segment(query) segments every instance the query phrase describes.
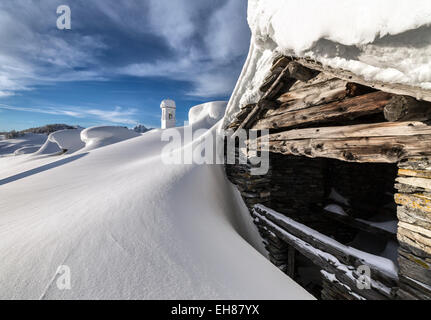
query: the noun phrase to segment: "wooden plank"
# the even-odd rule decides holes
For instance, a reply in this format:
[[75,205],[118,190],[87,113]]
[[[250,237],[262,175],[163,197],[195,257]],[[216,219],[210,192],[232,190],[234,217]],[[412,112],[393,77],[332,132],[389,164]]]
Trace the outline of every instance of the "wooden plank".
[[[404,136],[419,135],[431,135],[431,126],[428,125],[422,122],[399,122],[395,123],[387,122],[382,123],[362,124],[356,125],[313,128],[297,129],[290,130],[270,135],[270,140],[275,141],[305,139],[332,139],[349,138],[372,137]],[[429,176],[431,177],[431,172],[429,172]]]
[[290,77],[299,81],[306,82],[317,76],[320,72],[308,68],[295,61],[292,61],[288,63],[288,67],[289,75]]
[[376,92],[331,103],[325,105],[312,107],[300,110],[288,111],[284,113],[271,116],[264,116],[253,125],[252,129],[272,129],[287,128],[307,125],[328,123],[336,121],[340,121],[351,120],[362,116],[379,113],[382,113],[385,106],[390,100],[393,95],[383,92]]
[[380,289],[385,286],[383,284],[377,285],[376,284],[372,277],[372,289],[366,290],[358,290],[356,280],[352,277],[352,266],[344,265],[334,256],[320,249],[315,249],[314,244],[310,244],[303,240],[287,232],[280,232],[281,228],[277,227],[276,224],[263,218],[264,222],[269,230],[275,234],[281,239],[294,248],[309,259],[316,265],[330,273],[335,274],[337,278],[340,282],[344,283],[355,292],[367,299],[376,300],[385,300],[391,297],[390,293]]
[[258,146],[264,151],[279,153],[287,155],[306,156],[312,158],[322,157],[336,159],[344,161],[353,162],[392,163],[396,163],[405,158],[412,156],[426,156],[431,155],[431,136],[419,136],[375,137],[350,138],[338,139],[312,139],[290,140],[285,141],[269,139],[269,143],[261,143],[258,140]]
[[332,68],[328,66],[324,66],[320,63],[306,58],[297,58],[296,60],[303,65],[307,67],[312,69],[321,71],[329,75],[343,79],[347,81],[354,82],[367,86],[380,90],[399,95],[407,95],[415,98],[421,100],[431,101],[431,90],[424,89],[417,87],[411,86],[406,84],[392,83],[388,83],[380,81],[375,81],[365,80],[363,76],[357,75],[350,71],[338,68]]
[[[357,267],[366,264],[362,258],[354,254],[348,250],[349,248],[333,239],[326,236],[293,220],[286,217],[281,218],[279,214],[261,205],[253,207],[253,213],[259,220],[263,217],[293,235],[310,244],[315,248],[317,248],[333,255],[344,264],[351,265]],[[386,274],[382,271],[372,267],[374,273],[383,279],[388,282],[395,280],[396,276],[395,274]]]
[[266,92],[254,108],[250,112],[243,122],[239,125],[238,129],[247,129],[257,120],[264,109],[262,108],[264,105],[266,100],[272,100],[286,84],[285,81],[293,85],[294,82],[288,79],[289,75],[289,71],[288,66],[286,66],[274,82]]

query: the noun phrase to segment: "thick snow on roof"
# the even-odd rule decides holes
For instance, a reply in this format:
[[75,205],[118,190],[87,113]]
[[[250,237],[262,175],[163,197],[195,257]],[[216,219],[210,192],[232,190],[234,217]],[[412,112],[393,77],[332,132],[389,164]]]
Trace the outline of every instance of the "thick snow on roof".
[[[238,193],[226,179],[222,165],[179,165],[162,163],[161,154],[168,141],[162,141],[162,134],[177,133],[184,139],[184,127],[164,130],[154,130],[134,138],[96,149],[88,150],[82,149],[70,155],[43,158],[24,156],[0,158],[0,186],[2,194],[0,202],[0,298],[61,299],[113,298],[136,299],[312,299],[310,295],[279,270],[254,248],[260,249],[260,238],[249,214]],[[222,117],[220,103],[198,106],[193,112],[193,133],[212,134],[220,127],[220,122],[214,125],[216,112]],[[58,290],[58,266],[70,267],[71,290]],[[213,115],[204,116],[204,109]],[[198,140],[197,146],[205,142]]]
[[344,69],[352,72],[368,81],[379,81],[407,85],[424,89],[431,89],[431,2],[427,0],[331,0],[249,0],[248,13],[248,20],[252,33],[251,47],[248,59],[229,103],[225,124],[230,121],[241,105],[256,102],[260,96],[258,88],[267,74],[274,58],[280,54],[310,58],[330,67]]

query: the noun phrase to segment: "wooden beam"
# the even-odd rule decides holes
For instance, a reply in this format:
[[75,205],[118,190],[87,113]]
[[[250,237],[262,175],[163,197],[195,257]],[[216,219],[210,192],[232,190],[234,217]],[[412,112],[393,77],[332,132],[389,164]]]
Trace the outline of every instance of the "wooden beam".
[[259,138],[257,144],[262,150],[289,155],[304,156],[314,158],[319,157],[337,159],[344,161],[355,162],[396,163],[401,160],[407,158],[431,156],[431,127],[419,122],[405,122],[403,123],[387,123],[356,125],[350,126],[304,129],[297,129],[269,135],[269,141],[264,143]]
[[353,72],[338,68],[332,68],[328,66],[324,66],[320,63],[310,59],[304,58],[297,58],[296,61],[305,66],[311,69],[317,70],[325,73],[334,77],[340,78],[350,82],[354,82],[380,90],[399,95],[407,95],[415,98],[421,100],[431,101],[431,90],[424,89],[404,84],[394,83],[387,83],[380,81],[375,81],[365,80],[363,76],[356,75]]
[[334,78],[327,80],[307,85],[294,90],[291,90],[282,94],[277,100],[282,105],[278,108],[273,110],[269,110],[266,116],[272,116],[284,113],[288,111],[298,110],[314,106],[342,100],[346,97],[346,89],[347,81]]
[[317,76],[320,72],[308,68],[295,61],[293,61],[288,63],[289,76],[294,79],[304,82],[306,82]]
[[263,109],[262,107],[266,100],[271,100],[280,90],[285,84],[285,79],[288,78],[289,72],[287,65],[280,74],[279,74],[277,78],[253,109],[249,113],[246,118],[242,122],[238,128],[238,130],[243,129],[248,129],[259,117]]
[[431,103],[426,101],[419,101],[411,97],[407,96],[394,96],[389,103],[385,106],[384,111],[384,115],[387,120],[392,122],[399,121],[423,121],[431,119]]
[[[280,225],[276,222],[272,220],[270,215],[260,215],[257,212],[257,216],[262,224],[270,231],[282,240],[312,261],[316,265],[330,273],[335,274],[340,281],[362,296],[368,299],[387,299],[391,297],[390,287],[396,285],[397,279],[391,277],[372,267],[371,284],[372,289],[368,290],[358,290],[357,283],[354,275],[356,266],[367,264],[362,259],[356,260],[356,264],[344,263],[338,255],[334,255],[321,247],[319,243],[308,241],[314,236],[311,233],[307,239],[297,235],[295,233],[285,230],[285,225]],[[338,250],[336,246],[343,247],[343,245],[331,239],[334,247],[326,244],[326,248],[330,251]],[[350,257],[353,262],[358,258]],[[314,231],[314,235],[321,235]]]
[[[319,249],[331,254],[343,263],[357,267],[368,263],[363,260],[361,256],[355,255],[354,250],[340,243],[335,240],[324,235],[306,226],[280,214],[262,205],[256,205],[253,209],[253,214],[259,219],[265,218],[287,232],[310,244],[315,248]],[[370,266],[376,274],[380,275],[384,279],[390,282],[396,280],[397,276],[396,274],[387,274],[382,271]]]
[[396,123],[386,122],[381,123],[363,124],[346,126],[321,127],[317,128],[295,129],[270,135],[270,141],[279,141],[305,139],[337,139],[350,138],[373,137],[390,137],[401,136],[424,135],[431,135],[431,126],[421,122],[400,122]]
[[340,101],[330,103],[325,105],[312,107],[304,109],[286,112],[281,114],[265,116],[256,122],[252,129],[273,129],[294,127],[307,125],[328,123],[330,122],[351,120],[362,116],[379,113],[383,112],[384,107],[390,100],[393,95],[383,92],[372,93],[347,99]]

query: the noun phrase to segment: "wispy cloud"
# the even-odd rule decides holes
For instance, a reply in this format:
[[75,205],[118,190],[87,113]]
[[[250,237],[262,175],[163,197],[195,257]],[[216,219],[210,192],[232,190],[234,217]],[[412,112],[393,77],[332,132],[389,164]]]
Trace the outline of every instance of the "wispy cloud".
[[0,42],[5,45],[0,46],[0,98],[12,95],[18,91],[31,89],[40,84],[54,84],[59,81],[107,80],[117,76],[126,75],[142,77],[158,76],[190,83],[192,88],[187,94],[204,97],[227,95],[231,91],[241,68],[243,58],[248,49],[249,33],[246,23],[246,0],[211,0],[207,1],[185,0],[130,0],[120,2],[116,0],[76,0],[70,3],[72,11],[72,31],[59,31],[55,27],[57,5],[64,4],[64,0],[1,0],[0,5]]
[[77,118],[85,118],[89,119],[102,120],[106,122],[117,124],[130,124],[132,125],[137,123],[136,116],[139,110],[131,107],[126,109],[119,106],[116,107],[112,110],[90,108],[76,107],[76,106],[65,108],[58,108],[48,107],[40,108],[30,107],[32,108],[12,106],[4,104],[0,104],[0,109],[43,114],[66,116]]

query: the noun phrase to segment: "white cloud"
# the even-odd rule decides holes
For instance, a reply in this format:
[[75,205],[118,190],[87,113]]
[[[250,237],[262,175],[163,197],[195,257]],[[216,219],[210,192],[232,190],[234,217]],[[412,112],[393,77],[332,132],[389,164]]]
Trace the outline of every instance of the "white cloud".
[[[61,32],[55,29],[56,9],[59,4],[63,4],[62,0],[5,0],[0,2],[0,42],[5,45],[0,46],[0,98],[20,90],[27,90],[38,84],[48,84],[60,81],[105,80],[123,74],[145,77],[160,76],[170,79],[190,82],[193,87],[188,94],[210,97],[230,94],[240,70],[241,64],[240,60],[248,51],[249,33],[246,21],[246,0],[149,0],[145,1],[133,0],[119,2],[115,0],[94,0],[90,2],[82,0],[75,0],[72,4],[72,32]],[[139,42],[150,37],[156,37],[166,44],[166,52],[162,52],[158,60],[153,56],[132,52],[125,54],[120,67],[118,62],[113,65],[111,56],[115,54],[114,49],[123,46],[133,45],[130,41]],[[215,81],[211,87],[210,81]]]
[[55,115],[64,116],[68,116],[76,118],[84,118],[100,120],[106,121],[111,123],[124,124],[136,124],[137,122],[135,117],[139,111],[134,108],[129,108],[125,109],[118,106],[114,108],[114,110],[101,109],[78,107],[74,106],[65,108],[54,108],[50,107],[36,108],[19,107],[2,104],[0,104],[0,109],[17,111]]
[[210,97],[229,95],[233,89],[240,71],[241,59],[247,53],[250,38],[246,18],[246,1],[228,0],[221,6],[215,10],[208,10],[209,1],[189,1],[151,0],[150,18],[153,27],[176,51],[176,57],[149,63],[135,63],[120,69],[120,73],[141,77],[158,76],[165,77],[176,80],[188,81],[193,84],[193,88],[188,94],[193,96]]

